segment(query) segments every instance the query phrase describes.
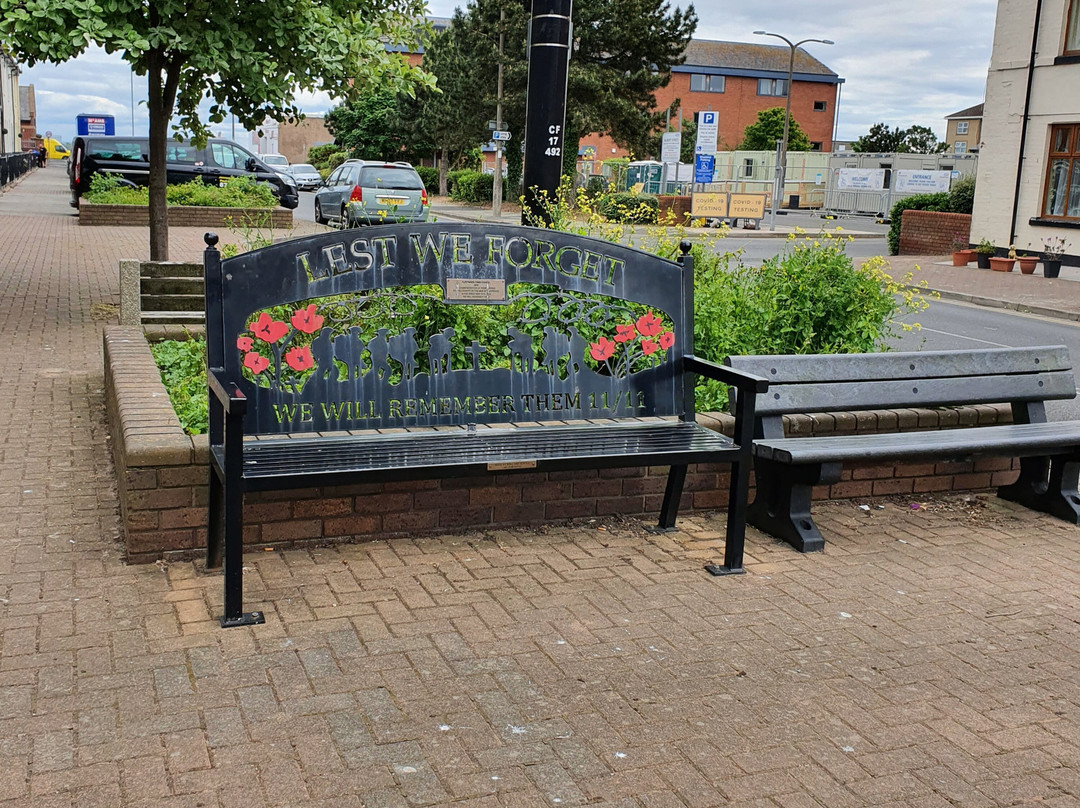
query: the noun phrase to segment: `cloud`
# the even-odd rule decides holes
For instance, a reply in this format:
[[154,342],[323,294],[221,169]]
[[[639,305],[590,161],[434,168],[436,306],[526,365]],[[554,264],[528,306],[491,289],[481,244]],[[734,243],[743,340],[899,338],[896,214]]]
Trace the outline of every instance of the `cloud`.
[[[875,0],[827,0],[811,4],[801,0],[765,0],[741,5],[712,0],[694,2],[699,17],[698,38],[752,42],[779,42],[751,34],[756,29],[772,30],[794,40],[808,37],[833,39],[835,45],[808,44],[808,51],[844,78],[839,113],[838,138],[853,140],[881,120],[892,126],[926,125],[943,136],[946,115],[983,101],[997,0],[908,0],[898,3]],[[146,132],[146,78],[132,77],[130,69],[119,57],[95,48],[61,66],[41,64],[23,71],[19,83],[36,85],[38,128],[68,141],[75,134],[75,115],[95,112],[115,115],[118,132],[131,132]],[[334,103],[326,93],[299,94],[298,105],[309,114],[322,114]],[[428,5],[431,15],[449,17],[463,1],[435,0]],[[132,111],[132,89],[136,106]]]

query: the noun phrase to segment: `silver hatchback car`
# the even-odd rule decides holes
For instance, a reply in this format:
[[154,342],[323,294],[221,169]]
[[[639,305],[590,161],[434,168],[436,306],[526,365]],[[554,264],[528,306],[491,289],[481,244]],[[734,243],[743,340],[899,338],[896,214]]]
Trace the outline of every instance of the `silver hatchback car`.
[[324,224],[333,220],[341,226],[350,227],[366,224],[427,221],[429,212],[429,200],[424,184],[415,169],[407,162],[386,163],[375,161],[348,160],[332,172],[323,185],[317,190],[315,200],[315,220]]

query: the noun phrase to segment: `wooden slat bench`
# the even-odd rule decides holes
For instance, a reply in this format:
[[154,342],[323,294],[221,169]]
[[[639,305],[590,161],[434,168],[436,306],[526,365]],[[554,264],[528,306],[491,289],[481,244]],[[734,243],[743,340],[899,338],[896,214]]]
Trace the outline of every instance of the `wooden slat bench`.
[[[823,549],[824,541],[810,514],[812,486],[838,482],[844,462],[950,460],[986,456],[1020,457],[1022,470],[1016,483],[998,488],[999,496],[1080,524],[1080,496],[1077,491],[1080,450],[1080,421],[1047,421],[1044,401],[1075,398],[1076,388],[1066,347],[1047,347],[931,352],[782,356],[732,356],[726,361],[731,367],[766,378],[770,384],[768,393],[757,398],[754,451],[756,496],[748,511],[748,522],[805,552]],[[808,437],[784,437],[784,414],[918,407],[942,407],[989,403],[1011,403],[1013,423],[946,430]]]
[[[754,395],[767,387],[764,380],[693,357],[693,263],[686,243],[678,263],[608,242],[540,229],[494,225],[401,224],[319,234],[221,260],[211,233],[205,255],[211,453],[208,565],[225,564],[225,627],[263,621],[261,612],[243,613],[242,574],[243,496],[245,492],[500,472],[670,465],[659,521],[661,529],[673,528],[689,463],[732,464],[725,562],[715,573],[741,572]],[[735,440],[696,424],[693,395],[697,374],[734,384],[739,388]],[[485,336],[488,346],[448,325],[468,322],[470,315],[502,316],[502,332]]]

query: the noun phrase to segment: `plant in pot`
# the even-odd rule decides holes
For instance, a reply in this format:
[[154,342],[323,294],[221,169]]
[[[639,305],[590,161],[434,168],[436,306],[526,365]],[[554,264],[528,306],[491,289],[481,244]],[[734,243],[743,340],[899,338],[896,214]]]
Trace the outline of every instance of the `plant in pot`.
[[986,269],[990,269],[990,259],[993,255],[995,251],[994,245],[985,238],[979,242],[975,249],[978,268]]
[[1025,253],[1017,254],[1017,261],[1022,274],[1033,274],[1037,265],[1039,260],[1039,256]]
[[1044,277],[1051,278],[1055,278],[1059,275],[1062,258],[1069,245],[1064,238],[1056,236],[1042,239],[1043,247],[1042,251],[1044,272]]
[[964,234],[958,231],[955,235],[951,243],[953,266],[965,266],[975,259],[975,250],[969,247],[969,244]]

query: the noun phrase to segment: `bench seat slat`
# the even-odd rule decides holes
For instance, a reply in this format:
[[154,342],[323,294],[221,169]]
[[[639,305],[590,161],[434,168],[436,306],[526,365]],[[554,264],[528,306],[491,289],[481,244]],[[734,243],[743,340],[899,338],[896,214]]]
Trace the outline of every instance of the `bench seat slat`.
[[1003,425],[948,430],[757,440],[754,445],[755,456],[783,463],[802,464],[861,460],[938,458],[943,459],[981,455],[1008,455],[1020,457],[1072,452],[1080,442],[1080,421]]
[[[537,461],[537,469],[572,466],[579,461],[585,467],[636,465],[664,465],[689,460],[693,462],[726,461],[740,451],[730,438],[696,424],[675,421],[667,423],[530,427],[511,429],[487,429],[365,436],[362,441],[350,436],[251,441],[244,444],[243,472],[246,490],[272,489],[292,477],[303,476],[313,478],[370,474],[386,480],[399,471],[405,477],[454,476],[471,473],[472,468],[486,469],[487,465]],[[215,449],[215,462],[221,464],[224,455]]]

